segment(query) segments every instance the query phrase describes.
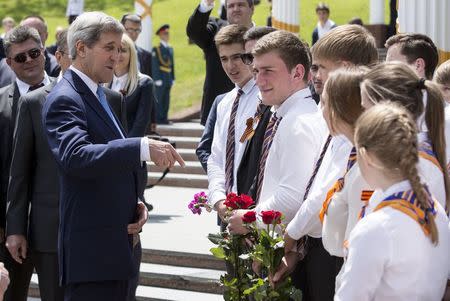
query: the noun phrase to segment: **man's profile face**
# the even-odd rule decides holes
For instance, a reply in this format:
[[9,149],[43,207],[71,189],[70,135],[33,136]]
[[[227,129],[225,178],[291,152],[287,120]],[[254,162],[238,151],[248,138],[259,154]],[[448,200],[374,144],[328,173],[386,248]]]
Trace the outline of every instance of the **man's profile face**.
[[[36,83],[37,81],[42,80],[44,74],[45,60],[42,47],[32,39],[29,39],[21,43],[16,44],[12,44],[9,51],[8,57],[6,61],[11,68],[19,79],[28,84],[32,85]],[[18,56],[23,56],[24,54],[26,57],[26,61],[22,62],[18,62],[14,59]],[[36,58],[32,58],[29,53],[30,51],[37,54],[38,52],[39,49],[40,53]]]
[[295,88],[293,84],[294,79],[293,70],[289,70],[276,51],[272,51],[261,55],[255,56],[253,62],[254,72],[256,83],[260,90],[262,101],[265,105],[281,105],[293,92]]
[[101,34],[99,40],[90,48],[85,45],[82,45],[77,48],[79,52],[77,55],[83,57],[83,72],[87,75],[94,81],[97,83],[107,83],[111,81],[113,77],[115,67],[118,61],[121,44],[122,35],[121,33],[107,32]]
[[250,7],[247,0],[227,0],[226,3],[227,19],[230,24],[247,25],[251,23],[251,19],[254,11],[254,6]]
[[316,69],[317,67],[315,74],[313,70],[313,81],[316,93],[320,95],[321,94],[323,90],[323,86],[324,86],[330,72],[335,70],[341,67],[342,65],[341,61],[332,61],[332,60],[313,57],[313,65]]
[[219,45],[218,51],[221,63],[223,68],[225,72],[232,82],[236,84],[242,88],[251,77],[250,71],[246,65],[242,62],[240,55],[245,52],[243,45],[239,43],[234,43],[229,45]]
[[134,22],[128,20],[124,22],[124,26],[125,30],[128,35],[133,41],[134,42],[137,40],[142,29],[142,27],[140,23]]
[[311,78],[314,88],[315,92],[319,95],[321,95],[323,91],[323,85],[322,80],[317,78],[318,68],[318,66],[317,65],[313,63],[310,68]]

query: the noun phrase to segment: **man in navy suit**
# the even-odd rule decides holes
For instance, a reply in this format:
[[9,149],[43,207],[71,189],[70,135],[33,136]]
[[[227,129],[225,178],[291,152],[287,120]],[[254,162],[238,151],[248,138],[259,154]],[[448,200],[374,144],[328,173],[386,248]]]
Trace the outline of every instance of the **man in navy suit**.
[[71,25],[68,32],[69,51],[73,61],[69,69],[49,95],[43,107],[42,116],[50,148],[58,164],[60,183],[60,221],[58,251],[60,271],[60,283],[65,286],[65,301],[72,301],[115,301],[122,301],[127,299],[129,281],[138,271],[134,268],[132,252],[133,235],[140,231],[147,218],[147,214],[144,204],[137,201],[143,184],[139,173],[145,172],[145,161],[153,160],[158,166],[172,167],[177,160],[182,166],[185,162],[170,144],[145,138],[124,138],[124,132],[105,100],[103,88],[98,84],[112,81],[114,67],[117,62],[124,27],[115,19],[101,12],[89,12],[81,15]]

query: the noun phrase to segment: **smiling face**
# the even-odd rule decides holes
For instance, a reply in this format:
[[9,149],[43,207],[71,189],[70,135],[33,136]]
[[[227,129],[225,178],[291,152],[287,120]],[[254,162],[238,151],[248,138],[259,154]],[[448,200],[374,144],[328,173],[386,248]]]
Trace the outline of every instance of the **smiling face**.
[[235,43],[228,45],[221,45],[218,47],[218,51],[222,66],[225,72],[232,82],[242,88],[250,79],[252,76],[247,66],[242,61],[240,55],[245,52],[243,45],[239,43]]
[[114,69],[119,59],[119,50],[121,46],[122,33],[107,32],[101,34],[99,39],[90,49],[83,41],[78,41],[76,45],[77,47],[77,59],[80,58],[81,70],[84,73],[97,83],[106,83],[111,81],[113,77]]
[[[6,62],[11,68],[19,79],[28,84],[31,85],[37,84],[43,80],[44,74],[45,58],[41,46],[32,39],[29,39],[21,43],[11,45]],[[40,55],[36,58],[32,59],[28,53],[31,49],[40,49],[41,51]],[[17,63],[14,59],[17,55],[22,53],[26,53],[26,61],[22,63]]]
[[247,26],[251,25],[251,20],[254,10],[254,6],[250,7],[247,0],[226,0],[227,19],[230,24],[237,24]]
[[[267,105],[280,105],[296,90],[295,81],[295,67],[293,70],[289,70],[280,56],[274,51],[269,52],[255,57],[253,63],[256,82],[260,90],[263,103]],[[301,78],[304,76],[301,73]]]

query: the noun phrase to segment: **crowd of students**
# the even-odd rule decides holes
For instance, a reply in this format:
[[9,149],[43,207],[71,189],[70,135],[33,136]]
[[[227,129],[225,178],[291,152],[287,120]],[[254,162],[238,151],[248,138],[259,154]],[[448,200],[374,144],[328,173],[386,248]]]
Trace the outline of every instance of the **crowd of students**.
[[[277,210],[284,214],[285,256],[277,273],[271,277],[274,285],[289,274],[302,292],[304,300],[449,300],[448,283],[450,268],[450,235],[448,214],[450,195],[448,168],[450,112],[447,108],[449,85],[449,62],[443,63],[437,72],[438,52],[432,40],[425,35],[413,33],[398,34],[387,41],[387,62],[379,62],[374,36],[360,25],[341,25],[327,32],[311,49],[294,34],[264,27],[247,27],[235,24],[221,27],[214,40],[223,70],[236,87],[216,98],[206,123],[206,128],[197,152],[209,178],[209,201],[220,217],[222,228],[236,234],[245,234],[249,231],[241,219],[248,210],[234,210],[231,215],[223,202],[229,192],[249,194],[256,202],[256,211]],[[312,99],[312,91],[320,96],[318,104]]]

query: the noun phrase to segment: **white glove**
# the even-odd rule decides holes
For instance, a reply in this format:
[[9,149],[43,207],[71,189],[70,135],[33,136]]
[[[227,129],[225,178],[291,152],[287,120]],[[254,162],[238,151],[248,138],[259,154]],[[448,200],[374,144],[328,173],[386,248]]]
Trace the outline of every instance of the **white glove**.
[[155,83],[155,85],[159,87],[162,86],[163,83],[162,80],[156,80]]

